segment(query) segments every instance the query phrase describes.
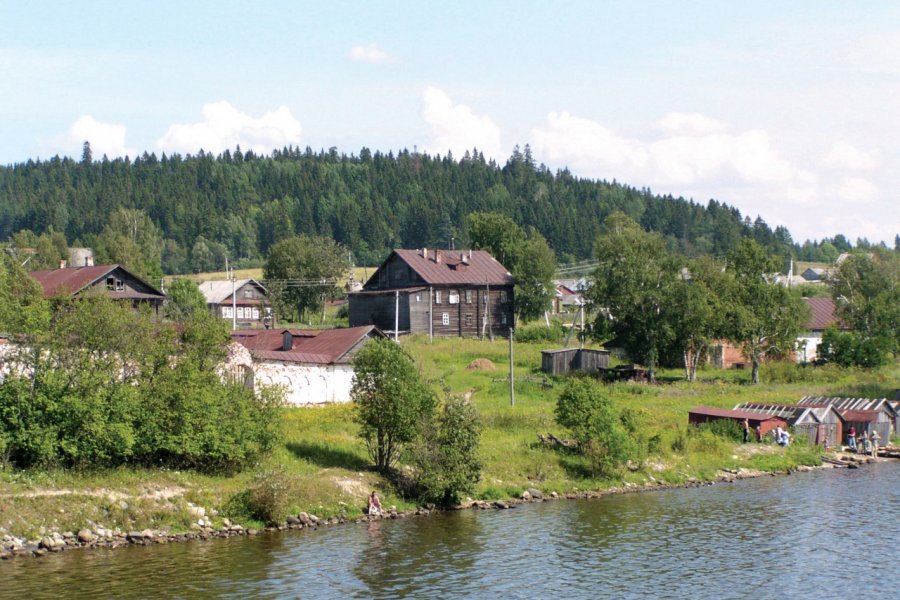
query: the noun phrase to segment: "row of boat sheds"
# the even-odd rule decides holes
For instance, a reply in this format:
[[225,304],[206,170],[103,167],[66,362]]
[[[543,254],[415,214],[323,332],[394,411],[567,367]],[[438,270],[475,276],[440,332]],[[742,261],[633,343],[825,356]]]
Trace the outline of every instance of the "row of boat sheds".
[[718,420],[732,420],[741,423],[746,419],[752,431],[759,427],[762,437],[777,427],[790,428],[796,438],[804,437],[810,444],[832,447],[847,444],[847,431],[853,426],[859,439],[876,431],[883,444],[900,430],[900,400],[805,396],[796,404],[777,404],[748,402],[737,404],[733,410],[698,406],[689,412],[689,423],[697,425]]

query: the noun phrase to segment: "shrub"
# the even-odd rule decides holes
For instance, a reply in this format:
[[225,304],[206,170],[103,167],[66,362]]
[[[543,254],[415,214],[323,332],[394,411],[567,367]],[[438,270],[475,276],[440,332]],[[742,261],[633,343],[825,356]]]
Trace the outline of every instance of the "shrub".
[[559,321],[554,321],[549,328],[542,321],[518,327],[514,332],[514,337],[515,341],[525,343],[542,342],[561,343],[567,334],[567,330]]
[[383,471],[392,467],[405,447],[416,439],[420,420],[430,418],[435,409],[436,401],[433,391],[420,377],[411,358],[394,342],[384,339],[372,339],[357,354],[354,360],[355,372],[351,394],[356,410],[355,420],[360,424],[360,434],[377,468]]
[[256,474],[250,486],[247,491],[246,504],[251,517],[270,525],[276,525],[285,521],[293,498],[293,491],[291,482],[283,468],[279,466]]
[[446,506],[456,503],[462,495],[473,493],[480,478],[482,465],[478,457],[478,450],[481,427],[479,416],[474,406],[463,399],[451,396],[446,399],[437,418],[421,420],[420,441],[414,446],[413,459],[416,469],[415,483],[421,500]]

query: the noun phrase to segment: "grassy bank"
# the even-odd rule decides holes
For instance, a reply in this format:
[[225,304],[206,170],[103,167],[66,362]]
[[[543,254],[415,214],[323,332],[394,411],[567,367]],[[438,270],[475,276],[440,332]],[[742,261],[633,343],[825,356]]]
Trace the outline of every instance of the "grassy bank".
[[[92,473],[0,470],[0,538],[7,533],[33,538],[47,531],[76,531],[81,528],[164,529],[174,532],[190,530],[201,517],[218,524],[227,517],[247,525],[256,525],[245,506],[245,491],[261,480],[279,478],[290,488],[285,506],[294,514],[304,510],[320,517],[360,515],[368,490],[377,489],[386,506],[395,505],[402,511],[415,505],[398,497],[389,484],[371,469],[352,420],[352,407],[345,405],[284,410],[284,434],[274,453],[256,469],[231,476],[211,476],[185,471],[122,469]],[[702,370],[697,384],[679,382],[680,371],[662,372],[663,383],[654,386],[622,383],[604,386],[617,409],[629,408],[639,411],[646,439],[655,438],[654,451],[643,465],[624,474],[624,482],[711,480],[723,469],[781,470],[802,464],[817,464],[817,452],[799,444],[786,450],[769,445],[737,445],[708,433],[690,434],[686,426],[688,410],[697,405],[728,407],[745,400],[790,403],[805,395],[890,395],[900,380],[898,364],[875,372],[829,369],[802,369],[787,364],[763,367],[763,384],[749,386],[749,372]],[[544,343],[515,345],[516,405],[510,406],[508,381],[508,348],[507,341],[441,340],[431,344],[424,338],[412,338],[403,342],[435,387],[469,395],[480,411],[484,424],[481,453],[485,468],[477,495],[486,500],[512,497],[531,487],[549,491],[601,490],[623,482],[589,478],[582,457],[538,443],[537,433],[567,435],[553,421],[553,408],[563,381],[549,379],[537,372]],[[488,359],[496,368],[466,369],[475,359]]]

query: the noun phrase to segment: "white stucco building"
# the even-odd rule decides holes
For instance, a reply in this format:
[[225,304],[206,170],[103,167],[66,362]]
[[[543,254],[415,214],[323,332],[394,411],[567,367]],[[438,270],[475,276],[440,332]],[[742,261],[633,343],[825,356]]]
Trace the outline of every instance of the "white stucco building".
[[292,405],[312,405],[350,401],[350,392],[353,381],[352,355],[372,337],[385,337],[376,327],[370,325],[353,328],[324,330],[244,330],[231,332],[233,341],[225,369],[238,376],[243,373],[246,380],[254,385],[279,385],[284,387],[287,401]]

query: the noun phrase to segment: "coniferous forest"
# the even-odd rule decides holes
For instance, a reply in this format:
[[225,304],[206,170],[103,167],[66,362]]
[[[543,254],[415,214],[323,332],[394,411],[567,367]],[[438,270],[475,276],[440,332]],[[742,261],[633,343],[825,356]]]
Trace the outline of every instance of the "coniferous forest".
[[647,230],[662,233],[670,250],[686,255],[724,255],[744,237],[752,237],[775,256],[816,259],[810,252],[832,254],[835,240],[795,245],[786,227],[770,228],[760,216],[753,220],[714,198],[702,203],[660,195],[620,183],[579,178],[567,170],[553,172],[534,161],[529,148],[517,149],[503,166],[474,151],[459,159],[406,151],[382,153],[363,148],[357,156],[289,147],[265,157],[238,149],[215,156],[201,151],[197,156],[144,154],[136,159],[94,159],[87,142],[80,160],[58,157],[0,167],[0,241],[7,241],[24,229],[38,235],[50,232],[70,245],[104,247],[103,235],[116,211],[149,216],[150,240],[159,250],[159,267],[167,274],[222,269],[225,255],[238,266],[261,265],[271,244],[299,233],[329,236],[351,250],[356,264],[377,264],[395,247],[462,247],[466,245],[465,216],[473,211],[504,213],[524,228],[533,227],[544,236],[562,264],[590,258],[604,219],[614,211],[622,211]]

